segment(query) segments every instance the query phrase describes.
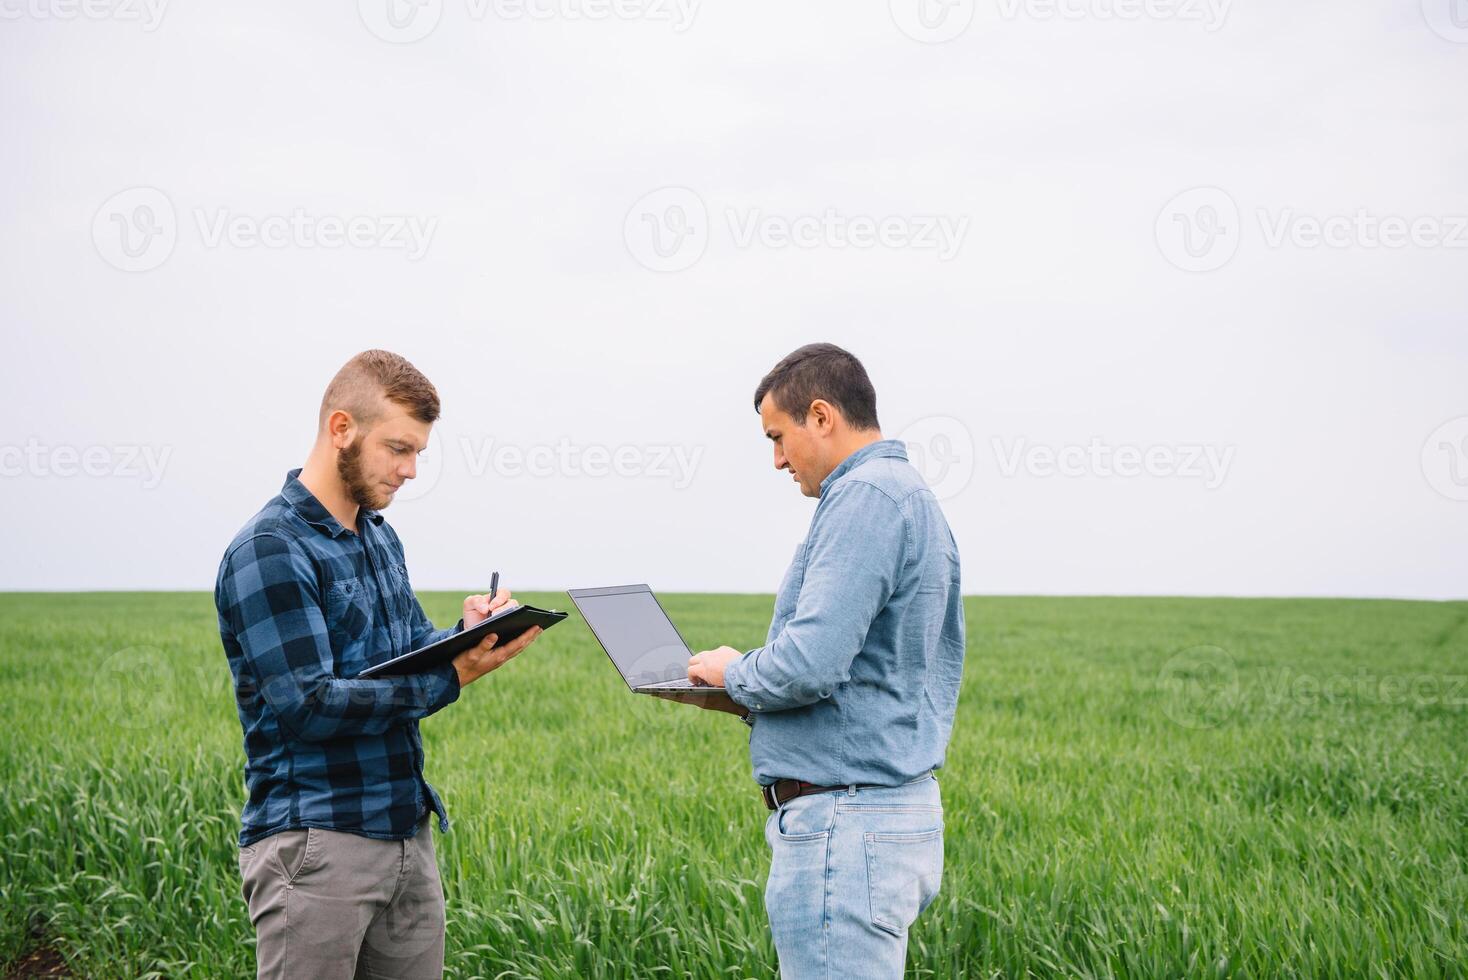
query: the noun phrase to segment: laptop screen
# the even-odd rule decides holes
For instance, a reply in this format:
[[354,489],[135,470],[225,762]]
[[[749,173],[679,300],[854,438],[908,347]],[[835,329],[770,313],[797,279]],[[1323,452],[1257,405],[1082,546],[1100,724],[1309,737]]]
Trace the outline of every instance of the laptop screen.
[[614,589],[578,590],[571,593],[581,613],[628,683],[633,688],[687,677],[690,651],[650,591],[644,585]]

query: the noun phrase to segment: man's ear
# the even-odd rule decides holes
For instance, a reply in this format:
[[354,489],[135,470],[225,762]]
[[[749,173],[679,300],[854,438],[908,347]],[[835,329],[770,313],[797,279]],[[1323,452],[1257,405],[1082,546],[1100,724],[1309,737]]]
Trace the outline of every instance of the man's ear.
[[338,449],[345,448],[350,442],[355,423],[349,413],[339,409],[330,414],[327,421],[327,427],[333,446]]
[[808,424],[820,435],[825,436],[830,435],[836,422],[834,406],[822,399],[816,399],[811,404],[807,412]]

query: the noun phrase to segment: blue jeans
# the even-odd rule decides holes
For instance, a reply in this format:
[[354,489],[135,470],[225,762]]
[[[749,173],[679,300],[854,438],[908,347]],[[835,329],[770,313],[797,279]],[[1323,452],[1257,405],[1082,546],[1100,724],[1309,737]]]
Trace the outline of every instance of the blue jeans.
[[905,964],[908,928],[939,891],[943,865],[943,820],[938,781],[929,774],[899,787],[857,788],[796,798],[768,816],[765,834],[773,856],[764,898],[783,980],[856,980],[901,978]]

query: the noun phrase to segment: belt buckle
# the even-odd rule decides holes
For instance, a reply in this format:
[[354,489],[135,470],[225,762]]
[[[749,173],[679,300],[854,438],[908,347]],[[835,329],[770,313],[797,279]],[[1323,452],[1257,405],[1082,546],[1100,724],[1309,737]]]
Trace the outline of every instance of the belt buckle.
[[768,810],[774,811],[778,809],[778,799],[775,790],[776,783],[765,785],[761,785],[761,796]]

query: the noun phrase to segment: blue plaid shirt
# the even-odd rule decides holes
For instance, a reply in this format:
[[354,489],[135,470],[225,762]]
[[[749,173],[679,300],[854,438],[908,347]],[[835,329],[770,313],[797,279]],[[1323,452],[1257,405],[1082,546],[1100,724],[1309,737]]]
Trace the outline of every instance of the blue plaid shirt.
[[297,469],[290,471],[281,492],[242,528],[226,551],[219,570],[215,593],[221,637],[234,680],[245,749],[248,798],[242,813],[241,847],[288,828],[318,827],[386,840],[412,837],[427,812],[437,813],[441,832],[449,828],[444,804],[423,776],[424,755],[418,721],[457,699],[460,687],[452,664],[407,677],[353,680],[363,669],[456,632],[433,628],[410,586],[400,540],[378,511],[361,510],[356,534],[343,527],[299,480]]

